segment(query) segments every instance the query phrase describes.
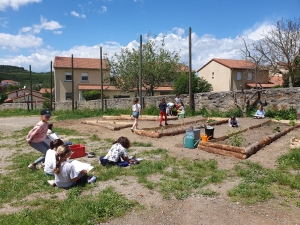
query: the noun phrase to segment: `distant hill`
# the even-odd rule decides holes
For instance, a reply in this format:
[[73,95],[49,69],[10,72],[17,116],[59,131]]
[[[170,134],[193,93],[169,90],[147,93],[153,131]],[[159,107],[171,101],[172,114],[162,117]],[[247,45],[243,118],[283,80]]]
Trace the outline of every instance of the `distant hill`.
[[[19,82],[20,82],[20,86],[22,86],[27,85],[25,86],[30,87],[30,71],[26,70],[22,67],[13,66],[7,65],[0,65],[0,81],[3,80],[13,80]],[[37,84],[42,84],[42,87],[46,88],[50,88],[50,72],[42,73],[31,72],[32,78],[32,84],[34,88]],[[54,74],[52,74],[52,81],[54,85],[54,77],[53,79]]]

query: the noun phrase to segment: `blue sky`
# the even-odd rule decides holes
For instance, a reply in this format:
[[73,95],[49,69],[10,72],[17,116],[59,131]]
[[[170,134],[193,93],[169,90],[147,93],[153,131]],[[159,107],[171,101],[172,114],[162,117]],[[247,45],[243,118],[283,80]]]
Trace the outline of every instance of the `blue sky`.
[[152,35],[165,36],[166,48],[171,51],[180,52],[181,62],[188,64],[188,52],[189,28],[192,28],[192,69],[197,70],[212,58],[219,58],[242,59],[243,42],[239,36],[243,36],[248,43],[261,38],[261,34],[266,32],[280,19],[298,19],[300,14],[300,0],[253,0],[249,1],[243,0],[178,0],[0,0],[0,65],[8,65],[21,66],[28,70],[30,64],[33,72],[45,72],[50,71],[50,62],[54,60],[54,56],[68,56],[94,58],[100,58],[99,48],[110,57],[119,52],[121,47],[138,47],[141,34],[146,41],[146,34],[151,31]]

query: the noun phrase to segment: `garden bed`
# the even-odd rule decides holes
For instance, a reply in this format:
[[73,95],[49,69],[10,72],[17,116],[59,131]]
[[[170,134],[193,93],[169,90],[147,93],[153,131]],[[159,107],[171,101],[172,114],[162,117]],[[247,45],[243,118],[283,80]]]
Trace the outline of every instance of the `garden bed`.
[[139,135],[145,136],[153,138],[160,138],[164,136],[173,136],[179,134],[185,133],[188,129],[200,128],[204,128],[205,124],[212,126],[227,123],[228,119],[220,119],[210,123],[207,123],[207,119],[203,119],[186,122],[183,120],[182,124],[177,124],[168,126],[160,127],[144,128],[141,130],[135,130],[134,132]]
[[[245,159],[254,154],[262,148],[267,145],[271,143],[292,130],[299,127],[300,125],[290,126],[287,124],[274,121],[268,120],[260,124],[255,125],[244,129],[239,128],[235,128],[225,135],[214,139],[208,142],[200,142],[198,145],[198,149],[213,153],[218,154],[229,156],[233,156],[238,158]],[[235,139],[232,137],[239,137],[243,139],[242,143],[238,146],[233,146],[238,143],[237,138]]]

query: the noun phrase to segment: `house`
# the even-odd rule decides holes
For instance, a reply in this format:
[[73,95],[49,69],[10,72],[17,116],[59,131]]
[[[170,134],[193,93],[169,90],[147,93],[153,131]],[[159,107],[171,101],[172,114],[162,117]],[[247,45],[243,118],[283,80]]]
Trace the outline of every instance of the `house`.
[[[74,88],[74,101],[83,100],[83,91],[97,90],[101,91],[100,63],[100,59],[94,58],[73,58],[73,66]],[[54,60],[53,68],[54,67],[55,98],[57,102],[69,100],[72,100],[72,57],[64,57],[56,56]],[[106,59],[102,59],[103,87],[103,93],[110,98],[132,98],[136,96],[134,91],[123,93],[118,89],[114,86],[110,84],[110,72],[108,68]],[[169,94],[172,90],[171,86],[166,86],[155,88],[155,95]],[[144,96],[146,93],[146,89],[142,90]]]
[[20,86],[20,82],[15,81],[11,80],[3,80],[2,79],[1,84],[3,87],[8,87],[9,85]]
[[[21,88],[14,91],[6,93],[7,97],[7,99],[3,102],[8,103],[18,103],[31,102],[31,90],[27,88]],[[33,90],[32,91],[32,98],[33,102],[38,103],[44,102],[45,101],[49,99],[44,97],[43,97],[41,93],[37,91]]]
[[217,92],[235,90],[248,89],[256,86],[257,82],[264,88],[275,86],[275,84],[269,83],[269,70],[264,68],[260,68],[257,70],[257,74],[255,77],[255,63],[247,60],[221,59],[213,58],[207,63],[203,66],[197,71],[198,77],[202,77],[211,84],[212,84],[213,90]]

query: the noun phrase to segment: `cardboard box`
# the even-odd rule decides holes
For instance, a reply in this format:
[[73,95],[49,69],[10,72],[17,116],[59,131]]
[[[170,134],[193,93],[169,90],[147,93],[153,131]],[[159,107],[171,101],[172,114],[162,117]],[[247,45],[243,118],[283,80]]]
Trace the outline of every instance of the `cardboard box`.
[[81,144],[77,144],[75,145],[70,145],[70,148],[73,153],[70,158],[70,159],[82,157],[86,156],[85,150],[85,146]]

